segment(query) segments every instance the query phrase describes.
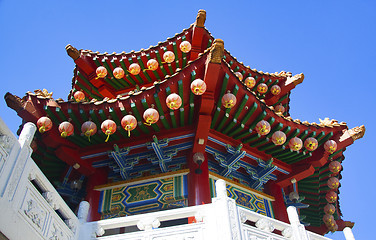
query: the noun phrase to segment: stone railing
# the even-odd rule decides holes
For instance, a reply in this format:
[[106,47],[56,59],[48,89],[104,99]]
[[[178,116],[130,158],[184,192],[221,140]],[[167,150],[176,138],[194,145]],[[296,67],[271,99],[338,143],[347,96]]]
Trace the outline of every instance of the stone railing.
[[32,151],[30,147],[36,128],[34,124],[30,123],[25,124],[18,140],[10,131],[0,118],[0,212],[2,213],[0,219],[0,230],[8,239],[57,239],[66,240],[78,238],[78,230],[79,222],[77,218],[57,192],[53,186],[44,175],[31,158]]

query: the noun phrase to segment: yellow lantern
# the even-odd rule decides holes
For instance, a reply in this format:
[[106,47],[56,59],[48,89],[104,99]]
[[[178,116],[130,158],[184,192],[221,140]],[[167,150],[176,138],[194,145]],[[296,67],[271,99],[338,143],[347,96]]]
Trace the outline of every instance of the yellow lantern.
[[304,143],[304,147],[309,151],[313,151],[317,149],[318,145],[318,141],[314,138],[310,137],[306,139]]
[[130,131],[134,130],[137,126],[137,121],[135,117],[131,115],[127,115],[122,118],[121,123],[122,127],[127,131],[128,131],[128,137],[130,137]]
[[273,85],[270,90],[272,91],[270,92],[274,95],[279,95],[281,91],[281,88],[277,85]]
[[285,143],[286,141],[286,134],[284,132],[280,131],[275,131],[277,132],[274,132],[272,136],[272,140],[275,145],[281,145]]
[[263,94],[267,92],[268,90],[268,86],[264,83],[260,83],[257,87],[257,91],[261,94]]
[[156,123],[159,119],[159,115],[158,111],[153,108],[149,108],[144,112],[143,117],[146,123],[145,124],[149,126],[152,124]]
[[236,77],[241,81],[243,80],[243,76],[242,73],[238,72],[235,72]]
[[291,139],[290,138],[289,144],[289,148],[293,151],[298,151],[302,148],[303,144],[302,140],[300,138],[296,137],[295,137]]
[[107,135],[107,137],[105,141],[106,143],[108,140],[110,135],[111,135],[116,132],[117,127],[115,122],[112,120],[108,119],[103,122],[102,122],[101,126],[101,130]]
[[139,65],[140,64],[134,63],[132,63],[129,67],[128,71],[133,75],[138,75],[140,73],[141,69]]
[[120,79],[124,77],[124,73],[125,74],[123,69],[121,67],[117,67],[113,70],[113,74],[116,79]]
[[325,151],[326,151],[331,154],[332,154],[336,151],[337,147],[337,143],[333,140],[329,140],[325,142],[324,147]]
[[262,135],[267,135],[270,131],[271,130],[271,126],[270,126],[269,122],[265,121],[266,120],[262,120],[256,124],[256,130],[259,135],[264,136]]
[[157,70],[158,66],[159,66],[158,62],[154,59],[150,59],[149,61],[148,59],[147,66],[148,70],[152,70],[153,71]]
[[43,133],[50,130],[52,127],[52,122],[50,118],[46,117],[42,117],[38,119],[37,124],[38,129],[40,133]]
[[105,67],[101,66],[97,68],[96,71],[97,78],[102,78],[106,77],[107,73],[107,69]]
[[185,53],[186,53],[190,52],[191,48],[191,46],[190,42],[186,41],[183,41],[179,46],[180,50]]
[[164,61],[168,63],[172,63],[175,59],[175,56],[173,52],[171,51],[166,51],[163,55],[163,57]]
[[90,142],[90,136],[94,135],[97,131],[97,127],[95,123],[91,121],[87,121],[82,124],[81,129],[82,133],[87,137],[88,137],[88,138]]
[[74,131],[74,127],[73,126],[70,122],[66,121],[65,121],[61,123],[60,122],[59,129],[60,134],[61,132],[61,137],[66,138],[67,136],[71,136],[72,135]]
[[255,78],[251,77],[247,77],[244,81],[245,85],[249,88],[253,88],[256,84],[256,82]]
[[237,102],[235,95],[231,93],[230,92],[229,90],[228,93],[224,94],[222,98],[222,105],[226,108],[231,108],[236,105],[236,100]]
[[203,80],[199,79],[195,79],[194,82],[193,80],[190,86],[192,92],[196,95],[201,95],[205,93],[206,89],[206,84]]
[[179,109],[182,104],[182,100],[180,96],[178,94],[174,93],[170,94],[166,99],[166,104],[168,107],[169,108],[173,110]]

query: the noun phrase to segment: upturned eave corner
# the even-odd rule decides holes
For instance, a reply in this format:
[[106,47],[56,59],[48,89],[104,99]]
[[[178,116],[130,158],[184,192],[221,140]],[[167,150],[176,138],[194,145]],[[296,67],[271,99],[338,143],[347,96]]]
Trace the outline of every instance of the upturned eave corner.
[[78,59],[80,56],[80,51],[78,50],[70,44],[68,44],[65,48],[67,53],[74,61]]

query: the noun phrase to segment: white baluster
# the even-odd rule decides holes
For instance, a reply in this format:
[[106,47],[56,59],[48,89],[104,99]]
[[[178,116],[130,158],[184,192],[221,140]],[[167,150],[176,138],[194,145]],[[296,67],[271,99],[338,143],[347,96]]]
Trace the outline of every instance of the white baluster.
[[352,232],[352,229],[349,227],[345,227],[343,230],[344,235],[346,240],[355,240],[354,236]]

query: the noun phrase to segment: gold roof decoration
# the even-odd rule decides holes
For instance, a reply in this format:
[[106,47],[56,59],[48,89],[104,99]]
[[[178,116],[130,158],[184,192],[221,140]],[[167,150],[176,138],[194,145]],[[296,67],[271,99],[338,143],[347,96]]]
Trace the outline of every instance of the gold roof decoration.
[[354,141],[363,137],[365,133],[365,126],[363,125],[359,127],[359,126],[353,128],[349,130],[348,131],[349,134]]
[[329,127],[340,126],[340,125],[337,120],[333,119],[330,120],[329,118],[324,118],[324,120],[323,120],[319,118],[320,123],[319,126],[325,127],[323,126]]
[[34,92],[36,96],[40,96],[46,98],[52,98],[53,92],[49,92],[45,89],[42,90],[38,89],[36,90],[34,90]]
[[287,72],[288,73],[285,73],[287,77],[287,81],[286,79],[285,86],[286,86],[292,83],[296,86],[297,85],[303,82],[304,78],[304,74],[303,73],[297,74],[291,77],[291,73]]

